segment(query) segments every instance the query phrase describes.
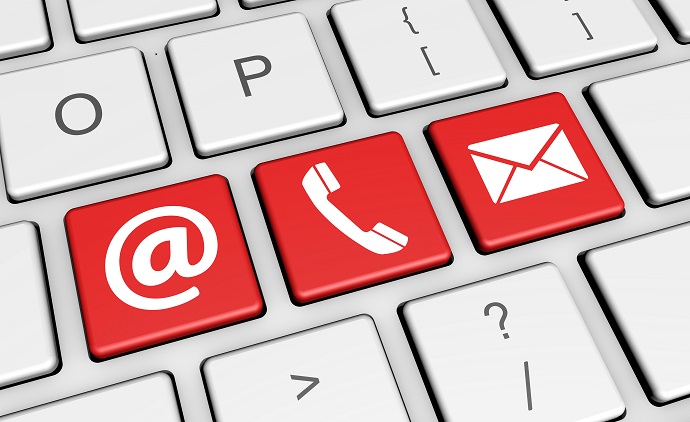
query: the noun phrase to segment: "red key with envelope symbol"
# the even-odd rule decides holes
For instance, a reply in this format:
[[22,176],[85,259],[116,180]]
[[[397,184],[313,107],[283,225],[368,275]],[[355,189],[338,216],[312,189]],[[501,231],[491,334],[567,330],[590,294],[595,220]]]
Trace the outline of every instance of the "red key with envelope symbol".
[[624,203],[564,96],[558,92],[431,123],[429,133],[454,191],[471,226],[477,248],[482,252],[492,252],[621,216],[624,209]]

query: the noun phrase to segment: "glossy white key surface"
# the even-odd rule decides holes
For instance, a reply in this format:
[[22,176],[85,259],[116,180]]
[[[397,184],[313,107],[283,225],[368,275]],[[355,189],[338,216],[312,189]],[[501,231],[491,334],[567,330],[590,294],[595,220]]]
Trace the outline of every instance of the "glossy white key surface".
[[556,267],[549,263],[464,287],[406,303],[403,308],[403,315],[445,422],[472,421],[604,422],[612,420],[624,414],[625,406],[582,320]]
[[212,16],[219,10],[215,0],[76,0],[68,0],[75,33],[79,41],[86,42],[177,23]]
[[165,373],[157,373],[151,375],[96,390],[7,416],[0,419],[3,422],[44,422],[51,421],[90,422],[94,421],[105,422],[182,422],[175,393],[175,388],[170,376]]
[[59,359],[50,308],[49,299],[36,227],[27,221],[0,227],[0,387],[28,380],[54,372],[59,367]]
[[651,51],[656,47],[657,38],[632,0],[573,0],[569,1],[557,0],[490,0],[494,3],[526,62],[530,76],[538,78]]
[[299,13],[274,18],[192,35],[171,40],[167,49],[198,155],[209,156],[335,126],[343,122],[344,114],[305,17]]
[[373,115],[378,116],[499,87],[506,83],[506,74],[474,14],[467,0],[382,0],[378,1],[358,0],[335,5],[331,10],[331,16],[364,94],[369,112]]
[[690,339],[685,333],[690,332],[690,271],[688,267],[687,248],[690,243],[690,224],[679,226],[590,251],[585,256],[585,263],[633,354],[630,358],[635,359],[641,370],[649,390],[650,398],[657,403],[663,403],[690,395],[690,364],[687,357],[690,352]]
[[13,200],[22,201],[40,196],[161,167],[168,162],[168,154],[141,53],[133,48],[124,49],[0,75],[0,148],[7,191]]
[[687,76],[690,72],[690,61],[672,65],[593,84],[588,91],[609,128],[625,158],[630,164],[635,176],[640,182],[645,200],[652,205],[661,205],[688,197],[690,193],[690,169],[687,158],[690,151],[690,118],[690,80]]
[[270,422],[278,420],[285,422],[333,422],[337,421],[382,422],[410,422],[407,415],[373,322],[368,316],[360,316],[211,358],[202,366],[216,422],[237,421]]
[[662,12],[671,24],[674,30],[677,41],[683,43],[690,43],[690,2],[686,0],[654,0],[659,5]]
[[0,5],[0,60],[12,57],[47,50],[51,45],[51,37],[44,6],[43,0],[1,0]]

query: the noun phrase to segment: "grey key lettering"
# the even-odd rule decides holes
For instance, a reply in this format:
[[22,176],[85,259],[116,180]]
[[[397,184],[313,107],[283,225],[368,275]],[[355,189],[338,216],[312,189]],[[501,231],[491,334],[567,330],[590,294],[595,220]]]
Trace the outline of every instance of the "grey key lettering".
[[579,13],[575,12],[576,13],[572,13],[572,16],[576,16],[586,32],[588,36],[587,40],[591,40],[594,38],[593,37],[590,31],[582,18]]
[[415,29],[412,23],[411,23],[407,14],[407,7],[403,7],[402,9],[402,13],[403,13],[405,19],[402,21],[405,23],[407,23],[412,33],[416,35],[420,33],[416,30]]
[[525,379],[527,400],[528,411],[531,411],[533,409],[532,400],[531,387],[529,369],[529,365],[528,361],[525,361],[524,364]]
[[430,60],[426,51],[426,49],[429,47],[425,46],[421,48],[422,53],[433,76],[437,76],[440,75],[440,72],[437,72],[434,68]]
[[[496,307],[501,311],[501,316],[499,320],[499,327],[501,331],[505,331],[505,322],[507,318],[508,312],[507,308],[501,303],[497,302],[494,302],[487,304],[484,310],[484,315],[489,317],[491,308]],[[508,339],[510,335],[506,332],[503,332],[504,339]]]
[[[99,126],[102,119],[102,108],[98,100],[94,97],[88,94],[82,93],[77,93],[68,96],[59,102],[56,108],[55,115],[56,122],[59,128],[64,132],[70,135],[75,135],[75,136],[87,134],[93,131]],[[91,103],[95,112],[94,120],[91,125],[84,129],[78,130],[70,128],[64,123],[63,113],[65,105],[69,102],[75,99],[80,99],[78,98],[85,99]]]
[[[267,57],[260,55],[256,55],[234,60],[235,66],[246,97],[252,96],[248,81],[253,79],[257,79],[265,76],[269,74],[272,68],[271,62]],[[259,61],[263,63],[264,69],[260,72],[248,75],[244,71],[243,64],[252,61]]]
[[[433,76],[437,76],[441,74],[435,70],[427,53],[428,46],[420,47],[421,51],[428,66]],[[407,13],[407,7],[402,7],[402,11],[404,18],[403,23],[406,23],[409,27],[411,31],[414,35],[418,35],[421,33],[416,30],[411,22]]]

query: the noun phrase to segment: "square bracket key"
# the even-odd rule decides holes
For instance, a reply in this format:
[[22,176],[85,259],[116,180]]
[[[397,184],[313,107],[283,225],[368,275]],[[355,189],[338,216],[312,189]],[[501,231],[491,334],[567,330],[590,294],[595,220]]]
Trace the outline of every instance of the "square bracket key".
[[500,87],[506,83],[506,74],[474,14],[467,0],[365,1],[359,0],[337,4],[331,8],[330,15],[365,98],[367,108],[370,115],[379,116]]
[[530,77],[541,78],[598,64],[652,51],[656,48],[657,38],[636,6],[633,0],[580,0],[574,1],[552,0],[490,0],[493,4],[517,47],[524,66]]

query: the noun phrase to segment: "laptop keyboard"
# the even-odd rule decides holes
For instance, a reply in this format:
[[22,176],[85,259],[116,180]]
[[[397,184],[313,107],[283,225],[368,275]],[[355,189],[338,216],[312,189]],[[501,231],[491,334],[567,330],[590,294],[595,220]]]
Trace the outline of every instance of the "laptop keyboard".
[[685,313],[688,273],[683,256],[689,209],[684,142],[688,134],[685,72],[690,11],[681,0],[558,1],[446,0],[358,0],[350,2],[243,0],[108,1],[6,0],[0,2],[0,153],[6,198],[0,206],[0,420],[321,421],[521,421],[606,422],[611,420],[685,422],[690,411]]

